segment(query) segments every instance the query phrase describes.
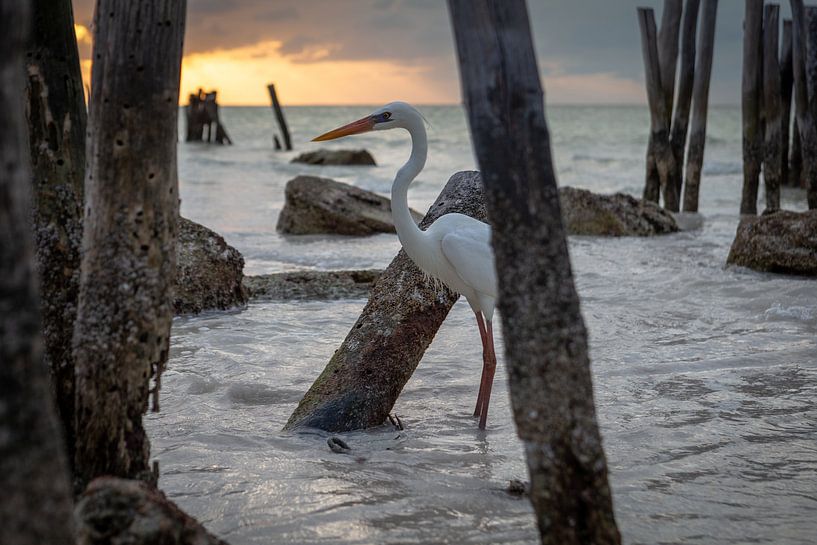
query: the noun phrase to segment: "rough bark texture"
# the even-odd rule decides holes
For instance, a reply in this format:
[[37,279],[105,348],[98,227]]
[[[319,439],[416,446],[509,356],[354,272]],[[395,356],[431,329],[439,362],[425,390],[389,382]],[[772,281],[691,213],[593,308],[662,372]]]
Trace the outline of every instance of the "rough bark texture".
[[799,132],[799,143],[801,155],[801,176],[805,182],[808,193],[809,209],[817,208],[817,151],[817,114],[817,89],[814,89],[812,73],[817,71],[817,39],[813,47],[807,47],[811,44],[809,26],[812,18],[817,28],[817,17],[813,18],[807,16],[802,0],[791,0],[792,16],[792,40],[796,125]]
[[761,115],[762,101],[761,90],[762,62],[762,34],[763,0],[745,0],[745,11],[743,49],[742,110],[743,185],[740,214],[756,214],[758,186],[762,159],[762,140]]
[[684,156],[695,73],[696,37],[700,0],[687,0],[684,9],[682,28],[682,38],[678,93],[671,128],[670,143],[675,163],[677,167],[673,173],[676,190],[680,196],[682,189]]
[[174,293],[174,314],[196,314],[206,310],[222,310],[245,305],[248,298],[242,282],[244,262],[243,256],[234,248],[228,245],[222,237],[208,228],[184,218],[179,218],[179,225],[177,245],[177,269]]
[[670,114],[671,110],[667,110],[667,99],[661,80],[661,69],[653,10],[648,8],[638,8],[639,25],[641,32],[642,50],[645,69],[645,78],[651,118],[651,130],[647,153],[647,178],[645,186],[645,199],[651,200],[654,195],[654,176],[657,171],[659,183],[664,196],[664,206],[670,210],[678,211],[678,198],[674,183],[670,181],[675,170],[674,158],[669,144]]
[[147,410],[150,376],[158,379],[167,356],[173,308],[172,294],[176,265],[176,238],[178,219],[176,155],[179,78],[186,4],[185,0],[153,0],[145,3],[126,0],[99,0],[95,16],[93,84],[89,122],[88,161],[79,306],[75,331],[77,438],[75,467],[80,487],[98,475],[139,476],[148,471],[149,443],[142,425],[142,414]]
[[760,271],[813,276],[817,276],[817,209],[804,212],[779,211],[759,217],[746,217],[741,220],[726,263],[747,267]]
[[484,180],[489,216],[494,227],[492,240],[499,280],[499,309],[502,315],[511,400],[518,433],[524,444],[531,480],[530,496],[536,512],[542,542],[552,544],[621,543],[614,517],[606,462],[596,419],[586,333],[572,274],[561,213],[544,110],[543,95],[524,0],[449,0],[459,60],[463,91],[473,142]]
[[[285,428],[312,427],[330,431],[345,431],[370,427],[382,424],[449,311],[459,296],[442,287],[435,287],[405,253],[402,249],[374,285],[369,301],[339,349],[335,352],[327,366],[308,391],[288,421]],[[460,172],[453,175],[419,226],[424,229],[444,213],[458,212],[485,221],[482,189],[478,172]]]
[[77,545],[227,545],[227,543],[210,534],[202,525],[181,510],[160,491],[138,481],[107,477],[94,479],[80,498],[76,507],[77,530]]
[[713,55],[718,0],[704,0],[704,6],[701,18],[701,28],[700,41],[694,79],[693,102],[693,108],[689,148],[687,153],[686,178],[683,195],[683,208],[685,212],[698,212],[700,182],[705,148],[709,90]]
[[764,9],[763,54],[763,95],[765,115],[764,146],[764,161],[763,174],[765,189],[766,207],[765,212],[771,212],[780,209],[780,189],[783,173],[782,135],[783,114],[782,105],[782,89],[780,67],[778,58],[779,42],[779,5],[767,5]]
[[376,163],[371,153],[364,149],[356,150],[335,150],[322,149],[314,151],[301,153],[290,162],[317,165],[347,165],[376,166]]
[[30,219],[30,171],[27,158],[23,91],[25,86],[23,56],[28,30],[29,3],[16,0],[0,0],[0,103],[0,162],[3,166],[0,176],[0,489],[3,494],[0,509],[0,543],[12,545],[73,544],[73,526],[68,468],[55,409],[49,390],[48,370],[43,360],[43,347],[40,332],[40,306],[34,270],[34,252]]
[[45,360],[51,371],[55,397],[71,460],[74,441],[74,365],[72,351],[72,339],[79,285],[80,249],[82,233],[82,205],[85,168],[85,136],[87,120],[71,0],[32,0],[33,23],[26,54],[27,87],[26,92],[33,194],[33,218],[41,298]]
[[267,300],[325,300],[359,298],[365,298],[369,296],[373,284],[382,274],[384,270],[376,269],[363,270],[331,271],[299,271],[244,277],[244,285],[251,298]]
[[[297,235],[314,234],[330,234],[364,236],[379,233],[396,233],[390,210],[391,206],[390,199],[367,190],[325,178],[310,176],[299,176],[287,182],[285,190],[285,204],[279,216],[276,228],[280,233]],[[422,214],[412,211],[416,222],[422,218]]]
[[791,20],[784,20],[781,39],[782,45],[782,50],[780,62],[781,96],[782,101],[781,106],[782,111],[781,138],[782,172],[781,186],[798,186],[800,181],[791,179],[789,173],[789,159],[791,131],[790,129],[791,121],[792,92],[793,82],[792,51],[792,25]]
[[269,84],[268,89],[271,99],[273,109],[284,141],[285,149],[288,151],[292,150],[291,140],[289,130],[283,113],[278,100],[274,84]]

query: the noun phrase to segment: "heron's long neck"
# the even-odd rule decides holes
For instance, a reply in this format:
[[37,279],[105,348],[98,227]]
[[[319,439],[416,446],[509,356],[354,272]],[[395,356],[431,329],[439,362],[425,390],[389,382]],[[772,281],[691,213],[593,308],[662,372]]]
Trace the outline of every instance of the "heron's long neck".
[[407,194],[409,186],[424,167],[427,155],[427,140],[425,128],[422,121],[418,119],[416,123],[412,123],[407,128],[412,140],[412,149],[410,157],[397,173],[392,187],[391,200],[392,215],[396,230],[401,243],[406,250],[410,257],[414,259],[413,250],[423,244],[423,233],[416,224],[412,216],[408,205]]

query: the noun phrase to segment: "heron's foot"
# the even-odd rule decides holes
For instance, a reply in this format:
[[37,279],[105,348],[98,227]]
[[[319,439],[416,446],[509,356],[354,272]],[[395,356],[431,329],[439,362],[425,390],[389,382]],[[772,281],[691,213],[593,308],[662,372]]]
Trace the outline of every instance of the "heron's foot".
[[395,414],[394,416],[390,415],[388,415],[388,419],[391,424],[398,430],[404,430],[404,427],[399,417]]

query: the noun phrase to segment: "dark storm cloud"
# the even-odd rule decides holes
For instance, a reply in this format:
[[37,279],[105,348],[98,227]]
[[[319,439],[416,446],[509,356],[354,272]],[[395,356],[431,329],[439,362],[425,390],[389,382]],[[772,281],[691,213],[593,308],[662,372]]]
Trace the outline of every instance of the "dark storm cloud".
[[[455,57],[446,6],[442,0],[220,0],[189,0],[186,53],[232,48],[273,40],[282,42],[280,53],[300,62],[323,60],[381,60],[428,67],[429,71],[443,77],[456,79]],[[641,81],[643,76],[636,11],[638,5],[654,6],[659,23],[662,2],[655,0],[529,0],[530,15],[541,66],[545,74],[583,74],[606,73],[616,77]],[[712,96],[713,102],[735,102],[739,99],[743,3],[736,0],[722,0],[719,5]],[[77,23],[90,24],[93,0],[74,0]],[[783,17],[789,17],[788,5],[782,4]]]

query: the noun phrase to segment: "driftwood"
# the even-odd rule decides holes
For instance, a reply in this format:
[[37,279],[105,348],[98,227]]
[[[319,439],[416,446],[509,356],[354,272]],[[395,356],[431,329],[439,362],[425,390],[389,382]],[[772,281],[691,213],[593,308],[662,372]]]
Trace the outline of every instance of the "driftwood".
[[789,158],[790,146],[789,144],[792,132],[790,129],[791,117],[793,75],[792,56],[792,25],[791,20],[784,20],[781,39],[782,45],[782,51],[780,61],[780,66],[782,118],[781,131],[781,145],[782,167],[781,186],[799,186],[799,180],[794,180],[790,177]]
[[[155,377],[154,406],[157,410],[158,380],[167,358],[173,309],[171,297],[175,274],[176,237],[178,221],[178,191],[176,155],[179,79],[186,4],[185,0],[158,0],[134,3],[128,0],[101,0],[96,8],[92,99],[90,103],[87,178],[87,208],[84,225],[79,303],[75,331],[77,438],[75,465],[79,487],[100,475],[140,477],[148,473],[149,444],[141,419],[148,405],[150,376]],[[162,25],[142,25],[145,20],[162,20]]]
[[661,81],[661,68],[653,10],[649,8],[638,8],[639,25],[641,33],[642,50],[645,69],[645,76],[651,119],[651,130],[647,153],[647,175],[644,198],[657,203],[657,194],[655,190],[655,174],[657,173],[660,187],[664,194],[665,207],[671,210],[677,210],[677,195],[674,182],[669,181],[675,168],[674,158],[669,144],[670,113],[667,109],[667,101]]
[[[416,368],[426,349],[458,297],[446,289],[435,287],[402,250],[374,284],[369,301],[344,341],[291,415],[284,429],[312,427],[335,432],[366,428],[383,424],[404,386]],[[478,172],[460,172],[453,175],[420,224],[421,228],[426,228],[443,214],[454,212],[464,213],[481,220],[485,220],[481,183]]]
[[763,180],[764,178],[766,205],[765,213],[776,211],[780,208],[780,189],[783,173],[782,129],[783,121],[781,72],[778,58],[779,42],[779,5],[766,5],[764,9],[763,52],[763,96],[765,115]]
[[681,195],[683,180],[683,171],[681,167],[684,163],[684,153],[686,146],[690,109],[692,98],[695,73],[696,39],[698,16],[700,0],[687,0],[684,8],[682,28],[682,39],[678,94],[671,126],[670,144],[676,166],[673,176],[677,194]]
[[704,5],[701,17],[701,32],[694,78],[693,103],[693,108],[689,147],[687,154],[686,173],[683,196],[683,211],[688,212],[697,212],[699,201],[699,191],[704,155],[708,106],[709,89],[713,56],[718,0],[704,0]]
[[605,457],[596,420],[586,332],[573,279],[561,213],[544,110],[543,93],[524,0],[449,0],[464,95],[475,152],[483,173],[489,217],[494,228],[492,236],[499,282],[499,307],[502,317],[510,394],[518,436],[523,440],[531,482],[530,497],[535,510],[542,544],[618,544],[621,539],[615,522]]
[[35,15],[27,49],[26,61],[27,83],[26,88],[29,146],[32,170],[33,216],[41,299],[46,362],[51,370],[55,396],[69,453],[69,460],[73,458],[74,428],[74,362],[72,352],[72,340],[79,285],[80,251],[82,228],[83,189],[85,170],[85,140],[87,119],[71,0],[31,0],[32,11]]
[[[270,96],[273,109],[283,138],[286,151],[292,151],[292,145],[289,130],[277,96],[274,84],[269,84],[268,89]],[[276,145],[276,149],[280,149],[280,141],[279,143],[275,137]]]
[[12,545],[73,544],[73,528],[69,474],[55,408],[50,393],[49,372],[43,360],[42,339],[40,333],[40,308],[34,262],[34,247],[29,219],[31,172],[27,163],[26,132],[23,109],[25,88],[23,54],[28,36],[30,3],[14,0],[0,0],[0,96],[0,162],[3,166],[0,178],[0,327],[0,488],[3,496],[0,505],[0,543]]
[[758,186],[762,159],[762,130],[761,121],[762,99],[761,91],[762,61],[762,34],[763,0],[745,0],[745,10],[743,54],[742,103],[743,186],[740,213],[745,214],[756,214]]

